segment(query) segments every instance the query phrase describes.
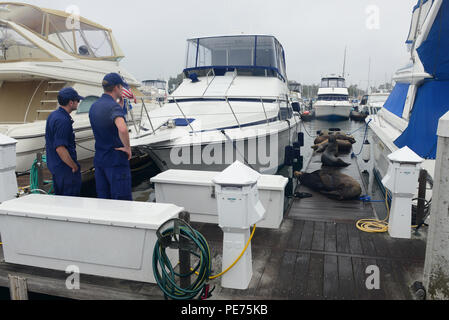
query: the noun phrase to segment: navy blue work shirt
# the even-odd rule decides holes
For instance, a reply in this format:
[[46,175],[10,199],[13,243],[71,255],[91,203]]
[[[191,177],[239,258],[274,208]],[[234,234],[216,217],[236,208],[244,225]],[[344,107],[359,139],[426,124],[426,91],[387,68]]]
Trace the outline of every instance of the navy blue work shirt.
[[65,164],[59,156],[56,151],[57,148],[63,146],[67,149],[72,159],[78,166],[76,149],[75,136],[73,129],[73,120],[68,112],[64,109],[61,106],[48,117],[46,125],[46,147],[47,167],[53,175],[67,171],[70,167]]
[[115,119],[119,117],[124,118],[124,112],[122,107],[108,94],[103,94],[101,98],[96,101],[92,106],[89,113],[89,117],[96,141],[96,152],[94,161],[94,165],[97,167],[110,168],[120,166],[129,166],[128,156],[125,152],[114,150],[117,148],[124,148],[119,136],[118,129],[115,124]]

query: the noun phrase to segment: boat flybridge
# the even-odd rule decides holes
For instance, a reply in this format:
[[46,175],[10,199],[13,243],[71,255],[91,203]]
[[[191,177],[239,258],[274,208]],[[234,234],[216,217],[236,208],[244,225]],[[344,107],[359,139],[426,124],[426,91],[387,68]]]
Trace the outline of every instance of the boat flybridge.
[[349,100],[349,94],[344,77],[332,75],[322,79],[320,87],[318,91],[318,97],[316,102],[313,107],[314,107],[316,118],[320,119],[324,119],[332,121],[346,120],[349,119],[351,111],[353,107],[351,102]]
[[[407,41],[411,54],[410,62],[404,67],[398,70],[394,77],[396,84],[384,106],[377,114],[366,118],[373,132],[374,146],[374,167],[375,173],[381,180],[387,174],[389,163],[387,156],[401,148],[407,146],[426,161],[421,165],[433,179],[435,168],[435,161],[437,150],[437,131],[439,119],[449,110],[449,45],[447,41],[449,34],[449,0],[419,0],[417,5],[413,9],[412,23]],[[432,184],[430,181],[428,188],[427,198],[431,199],[431,188]]]
[[146,148],[161,170],[174,169],[183,169],[219,171],[238,160],[249,165],[261,173],[275,174],[284,163],[286,147],[297,141],[301,121],[298,113],[293,112],[289,99],[289,91],[283,47],[275,37],[263,35],[240,35],[188,39],[187,44],[186,67],[184,71],[185,78],[182,83],[168,98],[168,102],[161,108],[152,111],[142,118],[142,125],[139,132],[135,132],[131,146]]
[[[140,84],[135,78],[120,67],[119,62],[124,56],[113,36],[111,30],[81,17],[72,25],[67,22],[71,15],[64,12],[36,7],[28,4],[0,2],[0,132],[17,140],[17,172],[24,172],[29,170],[38,152],[43,152],[45,148],[45,119],[58,107],[57,96],[59,90],[67,86],[72,86],[86,99],[80,103],[77,113],[72,115],[78,144],[78,160],[94,157],[88,149],[93,149],[94,138],[88,117],[90,106],[103,94],[102,83],[103,76],[110,72],[120,73],[129,84],[136,95],[140,95],[137,89]],[[138,118],[140,112],[137,105],[133,111]]]

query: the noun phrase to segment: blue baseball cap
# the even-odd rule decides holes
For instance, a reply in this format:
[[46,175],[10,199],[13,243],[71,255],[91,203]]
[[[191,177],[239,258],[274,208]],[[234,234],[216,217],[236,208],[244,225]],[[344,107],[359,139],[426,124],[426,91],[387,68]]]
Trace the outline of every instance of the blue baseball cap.
[[104,78],[102,83],[103,87],[109,86],[112,85],[112,86],[121,85],[126,88],[129,88],[128,84],[124,81],[123,77],[117,73],[108,73]]
[[58,100],[61,105],[65,105],[66,104],[70,101],[79,101],[84,99],[84,97],[80,96],[76,90],[71,87],[68,87],[61,89],[58,94]]

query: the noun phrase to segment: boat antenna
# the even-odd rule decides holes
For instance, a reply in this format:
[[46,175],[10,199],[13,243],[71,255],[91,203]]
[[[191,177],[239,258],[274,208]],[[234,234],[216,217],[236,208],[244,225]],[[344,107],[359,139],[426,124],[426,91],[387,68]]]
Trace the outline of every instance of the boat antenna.
[[370,83],[371,67],[371,57],[369,57],[369,66],[368,75],[367,90],[366,94],[369,94],[370,87]]
[[342,77],[345,78],[346,64],[347,48],[347,46],[345,46],[344,61],[343,66],[343,70]]

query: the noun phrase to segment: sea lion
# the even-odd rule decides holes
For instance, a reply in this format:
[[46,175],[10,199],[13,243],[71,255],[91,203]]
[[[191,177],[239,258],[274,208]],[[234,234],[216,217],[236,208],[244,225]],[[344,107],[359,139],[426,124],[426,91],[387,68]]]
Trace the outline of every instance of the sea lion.
[[322,143],[329,139],[330,136],[332,135],[336,137],[338,141],[339,140],[348,141],[352,144],[355,144],[356,142],[355,138],[344,133],[340,132],[337,132],[333,134],[325,134],[321,135],[315,139],[314,144],[317,145]]
[[338,145],[336,137],[332,135],[332,136],[329,137],[329,142],[327,147],[323,154],[321,159],[324,166],[329,167],[335,167],[339,168],[351,166],[347,163],[342,160],[343,159],[338,158]]
[[362,189],[359,183],[351,177],[341,173],[337,170],[327,169],[323,169],[311,173],[295,172],[295,175],[303,185],[323,194],[333,199],[342,200],[346,200],[359,199],[362,193]]
[[[338,146],[338,151],[342,153],[348,153],[352,150],[352,146],[351,142],[343,140],[337,140]],[[315,150],[316,152],[321,153],[325,151],[328,145],[329,140],[327,140],[319,144],[312,146],[311,148]]]

